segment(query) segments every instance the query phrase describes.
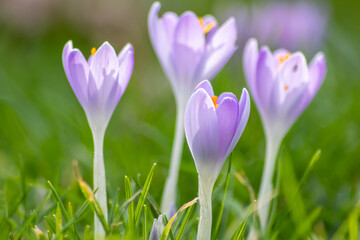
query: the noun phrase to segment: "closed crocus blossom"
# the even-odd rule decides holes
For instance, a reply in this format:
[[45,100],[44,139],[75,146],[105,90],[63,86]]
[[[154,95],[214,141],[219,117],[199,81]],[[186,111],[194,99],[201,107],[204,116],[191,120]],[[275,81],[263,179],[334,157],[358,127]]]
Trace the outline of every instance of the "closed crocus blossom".
[[309,65],[301,52],[291,53],[283,49],[276,50],[273,54],[266,45],[259,50],[256,39],[250,39],[245,47],[243,61],[245,74],[250,91],[260,113],[266,136],[267,146],[265,164],[259,196],[259,214],[262,231],[266,231],[272,188],[272,182],[274,167],[278,150],[283,138],[299,116],[309,104],[319,89],[324,79],[326,71],[326,64],[324,55],[321,53],[317,53]]
[[[100,205],[106,220],[107,218],[107,211],[106,188],[105,172],[103,156],[103,141],[105,132],[109,121],[116,106],[123,94],[131,77],[134,63],[134,52],[131,44],[127,44],[118,56],[110,44],[106,41],[97,51],[93,47],[90,58],[86,60],[82,53],[78,49],[74,49],[70,40],[65,46],[63,52],[63,64],[66,75],[74,92],[85,112],[91,129],[93,134],[95,153],[94,154],[94,189],[97,189],[95,196]],[[105,233],[101,223],[95,215],[95,236],[102,239]]]
[[214,95],[212,87],[209,81],[205,80],[198,85],[188,102],[185,114],[185,132],[187,141],[191,152],[194,159],[199,178],[200,222],[199,220],[198,239],[210,239],[211,233],[211,196],[214,184],[225,161],[234,148],[243,132],[248,121],[250,110],[250,104],[249,93],[244,88],[239,102],[233,93],[223,93],[218,97]]
[[184,135],[183,124],[184,113],[186,104],[194,88],[204,79],[212,79],[223,67],[232,55],[236,49],[235,45],[237,33],[234,19],[232,17],[219,28],[215,18],[209,15],[202,18],[197,17],[193,12],[188,11],[179,16],[172,12],[166,12],[160,19],[158,13],[160,9],[160,2],[155,2],[152,6],[148,18],[148,23],[149,33],[152,44],[164,71],[170,82],[175,95],[177,106],[177,123],[171,160],[170,172],[168,177],[163,195],[162,204],[162,211],[167,212],[176,199],[176,188]]

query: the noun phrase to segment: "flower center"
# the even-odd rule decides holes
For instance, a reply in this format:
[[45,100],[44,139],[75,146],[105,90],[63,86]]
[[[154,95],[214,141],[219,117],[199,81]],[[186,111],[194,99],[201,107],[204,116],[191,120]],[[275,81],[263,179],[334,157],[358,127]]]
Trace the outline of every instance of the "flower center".
[[91,55],[94,56],[96,52],[96,48],[93,47],[91,50]]
[[218,106],[217,101],[218,97],[216,96],[212,96],[214,97],[211,97],[213,103],[215,107],[216,110],[217,108],[219,105]]
[[291,53],[288,53],[282,56],[279,56],[278,61],[279,59],[279,63],[280,65],[284,63],[291,55]]
[[284,88],[285,90],[286,92],[289,88],[288,84],[287,86],[286,84]]
[[211,31],[214,27],[216,27],[217,24],[214,21],[209,23],[205,24],[203,19],[202,18],[198,18],[200,24],[202,28],[205,35]]

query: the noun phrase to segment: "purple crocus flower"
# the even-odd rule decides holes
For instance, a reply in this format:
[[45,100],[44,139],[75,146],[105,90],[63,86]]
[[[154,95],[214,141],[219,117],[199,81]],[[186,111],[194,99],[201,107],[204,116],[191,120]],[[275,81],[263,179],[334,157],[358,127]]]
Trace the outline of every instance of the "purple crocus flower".
[[[108,123],[115,108],[126,88],[132,74],[134,62],[134,51],[131,44],[127,44],[118,56],[110,44],[106,41],[96,52],[96,48],[92,48],[90,57],[87,61],[79,49],[74,49],[70,40],[65,46],[63,52],[63,64],[66,75],[74,92],[85,112],[91,129],[93,134],[94,146],[94,189],[97,189],[95,196],[106,219],[107,219],[107,211],[106,188],[105,170],[103,156],[103,142],[104,136]],[[99,219],[95,216],[95,239],[104,239],[105,232]]]
[[272,179],[278,150],[282,140],[296,120],[309,104],[319,89],[324,79],[326,71],[326,63],[323,53],[317,53],[309,65],[308,65],[304,56],[301,52],[291,53],[283,49],[278,49],[272,53],[266,45],[259,50],[256,39],[250,39],[246,45],[243,58],[244,70],[246,78],[250,91],[260,113],[266,136],[267,144],[265,164],[259,196],[259,214],[262,231],[265,232],[267,225],[270,202],[272,191]]
[[174,202],[176,198],[176,189],[184,136],[183,122],[185,107],[188,100],[195,87],[204,79],[212,79],[225,65],[236,49],[235,45],[237,34],[234,18],[228,19],[222,26],[218,27],[218,23],[214,17],[209,15],[199,19],[193,12],[188,11],[179,16],[172,12],[166,12],[160,19],[158,13],[160,9],[160,2],[155,2],[152,6],[148,18],[148,23],[149,33],[152,44],[164,71],[170,82],[175,95],[177,106],[177,123],[171,159],[170,170],[163,195],[162,202],[162,212],[168,213],[170,207]]
[[149,33],[152,44],[162,66],[170,82],[176,97],[178,101],[187,101],[193,90],[203,79],[212,79],[223,67],[232,55],[236,49],[235,43],[237,34],[235,22],[233,18],[229,19],[219,28],[216,19],[212,16],[208,15],[203,18],[199,18],[192,12],[188,11],[179,16],[172,12],[167,12],[160,18],[157,16],[160,9],[160,2],[155,2],[152,6],[149,14],[148,21]]
[[214,184],[225,161],[234,148],[243,132],[248,121],[250,110],[250,100],[248,92],[244,88],[239,103],[234,93],[222,93],[219,97],[215,96],[211,85],[209,81],[205,80],[199,84],[190,98],[185,113],[185,130],[186,138],[198,172],[199,180],[200,219],[198,233],[198,239],[210,239],[211,227],[211,195]]
[[63,63],[66,75],[73,90],[87,116],[90,125],[92,129],[97,128],[106,128],[108,123],[115,108],[126,88],[132,73],[134,62],[134,51],[131,44],[127,44],[118,55],[110,44],[106,42],[96,51],[93,47],[90,58],[86,60],[82,53],[78,49],[74,49],[71,40],[64,46],[63,57]]

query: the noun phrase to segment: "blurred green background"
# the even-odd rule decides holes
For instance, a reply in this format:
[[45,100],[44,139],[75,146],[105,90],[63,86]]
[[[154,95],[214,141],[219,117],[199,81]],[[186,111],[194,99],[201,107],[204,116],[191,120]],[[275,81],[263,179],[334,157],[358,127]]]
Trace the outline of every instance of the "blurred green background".
[[[112,117],[105,138],[104,151],[109,197],[118,186],[123,190],[123,180],[125,175],[139,178],[142,183],[153,162],[158,163],[150,193],[159,203],[168,168],[175,125],[175,101],[169,83],[162,70],[150,43],[147,28],[147,17],[152,1],[144,0],[1,0],[0,5],[0,199],[2,211],[5,203],[18,198],[21,192],[20,176],[27,180],[22,186],[30,190],[28,205],[24,207],[25,214],[38,204],[46,189],[46,180],[50,180],[75,204],[83,201],[72,171],[72,161],[77,160],[86,181],[92,183],[92,136],[84,113],[67,80],[62,67],[62,48],[69,39],[73,40],[74,46],[89,56],[91,47],[97,47],[107,40],[119,51],[129,41],[135,47],[135,65],[134,72],[127,89]],[[287,167],[294,170],[294,177],[299,181],[316,149],[322,149],[322,155],[305,185],[302,195],[305,213],[321,207],[321,212],[312,225],[315,231],[331,236],[344,221],[359,199],[360,194],[360,3],[355,0],[341,1],[324,1],[329,11],[328,28],[322,51],[326,54],[328,69],[326,79],[315,99],[297,121],[284,141],[281,156],[288,159]],[[245,172],[257,193],[260,182],[265,148],[264,136],[256,107],[253,103],[249,123],[232,155],[233,171]],[[239,96],[242,88],[246,86],[242,70],[241,52],[243,45],[237,51],[224,68],[212,82],[216,93],[230,91]],[[192,10],[200,16],[210,13],[223,20],[220,9],[234,1],[228,0],[192,0],[172,1],[162,1],[161,13],[172,10],[179,14],[186,10]],[[197,176],[195,166],[185,142],[179,182],[178,206],[192,199],[197,195]],[[232,178],[231,183],[232,197],[240,208],[250,203],[249,195],[245,187]],[[280,211],[286,204],[286,198],[279,197],[278,206]],[[236,1],[239,6],[262,2]]]

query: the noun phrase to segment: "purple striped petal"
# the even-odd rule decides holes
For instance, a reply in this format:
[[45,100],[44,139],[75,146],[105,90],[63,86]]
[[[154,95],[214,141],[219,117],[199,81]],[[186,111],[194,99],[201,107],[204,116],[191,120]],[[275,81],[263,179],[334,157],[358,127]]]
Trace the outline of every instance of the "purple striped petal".
[[193,82],[198,67],[203,55],[205,43],[205,39],[203,31],[201,27],[198,19],[194,13],[190,12],[185,12],[180,18],[177,26],[175,32],[173,45],[171,54],[179,81],[182,81],[188,88],[192,88],[196,86],[199,82]]
[[211,38],[209,43],[206,46],[206,59],[201,76],[201,78],[206,79],[212,79],[224,66],[226,64],[237,48],[235,44],[237,37],[237,33],[236,26],[234,18],[231,18],[225,22],[214,34]]
[[214,95],[213,89],[211,83],[207,80],[202,81],[195,89],[194,92],[201,88],[205,90],[208,94],[211,97],[215,96]]
[[236,132],[238,124],[239,106],[238,102],[231,97],[225,97],[221,102],[216,110],[218,120],[219,128],[219,158],[221,166],[226,159],[224,159],[225,156]]
[[219,132],[217,116],[216,114],[214,105],[210,97],[204,89],[198,89],[191,97],[188,103],[185,113],[185,132],[189,147],[194,159],[199,174],[203,177],[210,177],[215,169],[215,165],[218,159],[219,147]]
[[68,70],[68,79],[71,86],[73,90],[81,105],[85,108],[88,99],[87,98],[87,87],[89,75],[89,67],[86,60],[82,54],[79,50],[75,49],[76,50],[71,51],[68,58],[67,62]]

